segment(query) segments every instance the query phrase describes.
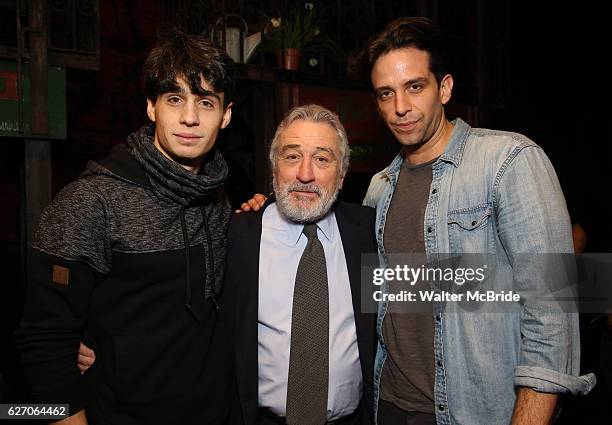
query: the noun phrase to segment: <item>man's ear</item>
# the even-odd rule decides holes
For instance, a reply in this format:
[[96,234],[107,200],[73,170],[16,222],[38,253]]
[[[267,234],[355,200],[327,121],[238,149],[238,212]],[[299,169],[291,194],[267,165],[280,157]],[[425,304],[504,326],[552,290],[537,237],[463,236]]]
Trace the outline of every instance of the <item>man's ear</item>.
[[232,103],[231,101],[225,109],[221,125],[221,127],[219,128],[223,129],[227,127],[228,126],[231,120],[232,112],[233,101]]
[[338,186],[338,190],[342,189],[344,180],[346,174],[344,174],[339,180]]
[[152,122],[155,122],[155,104],[149,99],[147,99],[147,114],[149,118]]
[[452,93],[453,84],[453,80],[452,75],[448,74],[443,77],[440,83],[440,93],[441,103],[444,105],[450,101]]

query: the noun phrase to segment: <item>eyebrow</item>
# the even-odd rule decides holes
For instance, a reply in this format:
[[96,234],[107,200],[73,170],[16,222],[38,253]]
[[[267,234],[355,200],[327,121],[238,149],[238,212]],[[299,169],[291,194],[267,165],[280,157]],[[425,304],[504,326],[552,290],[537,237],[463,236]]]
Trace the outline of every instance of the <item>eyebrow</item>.
[[417,78],[411,79],[407,81],[404,85],[408,85],[416,83],[425,83],[429,80],[425,77],[419,77]]
[[[202,97],[212,97],[216,99],[220,102],[221,100],[220,96],[215,92],[214,91],[200,88],[199,90],[192,94],[198,95]],[[173,92],[182,95],[188,94],[192,91],[191,90],[187,90],[186,91],[184,87],[179,86],[177,90]],[[170,94],[172,93],[171,91]]]
[[[414,78],[407,81],[402,84],[405,86],[417,83],[426,83],[428,78],[424,77],[417,77],[419,78]],[[392,87],[386,85],[384,86],[378,87],[374,89],[377,92],[383,90],[393,90]]]
[[221,99],[219,95],[215,92],[211,90],[203,89],[199,89],[195,94],[199,95],[203,97],[213,97],[217,99],[219,101],[221,101]]
[[322,147],[316,147],[317,150],[323,151],[329,153],[331,156],[335,158],[336,156],[334,152],[330,148]]
[[[283,145],[281,148],[281,152],[284,152],[291,149],[298,149],[302,147],[302,145],[298,144],[286,144],[288,145]],[[314,148],[318,151],[322,151],[326,152],[330,154],[335,158],[336,156],[333,150],[329,148],[320,146],[318,146]]]

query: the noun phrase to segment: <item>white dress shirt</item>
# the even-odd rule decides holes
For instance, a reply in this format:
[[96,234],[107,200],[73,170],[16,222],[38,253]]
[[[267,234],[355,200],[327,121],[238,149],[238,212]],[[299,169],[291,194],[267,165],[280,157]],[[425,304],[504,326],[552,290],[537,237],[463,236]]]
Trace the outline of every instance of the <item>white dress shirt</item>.
[[[262,229],[259,266],[258,347],[259,406],[268,408],[278,416],[286,416],[286,402],[290,347],[294,283],[300,258],[307,244],[307,238],[302,233],[303,225],[290,222],[280,215],[276,204],[272,204],[264,212],[262,219]],[[329,322],[329,383],[327,413],[328,420],[334,420],[352,413],[358,407],[362,392],[362,373],[360,364],[350,284],[343,247],[334,212],[331,212],[318,222],[318,237],[322,244],[325,252],[328,280],[330,317]]]

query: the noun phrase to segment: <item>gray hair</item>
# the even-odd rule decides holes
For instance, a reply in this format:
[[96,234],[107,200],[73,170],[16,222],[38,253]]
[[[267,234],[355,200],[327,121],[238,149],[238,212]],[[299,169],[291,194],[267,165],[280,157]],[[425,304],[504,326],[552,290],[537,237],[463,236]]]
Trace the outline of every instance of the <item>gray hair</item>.
[[280,136],[282,132],[294,122],[300,120],[321,123],[327,123],[335,130],[338,137],[340,156],[340,177],[345,175],[349,165],[350,153],[350,149],[346,132],[339,118],[336,114],[324,107],[316,104],[310,104],[292,108],[286,115],[282,121],[278,126],[270,147],[269,159],[273,170],[276,170],[276,160]]

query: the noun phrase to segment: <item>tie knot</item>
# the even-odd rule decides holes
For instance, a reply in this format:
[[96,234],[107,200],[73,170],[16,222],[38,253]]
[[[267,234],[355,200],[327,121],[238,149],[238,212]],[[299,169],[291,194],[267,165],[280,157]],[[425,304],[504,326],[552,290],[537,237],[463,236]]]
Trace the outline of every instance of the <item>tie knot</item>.
[[303,234],[310,240],[314,238],[317,238],[317,225],[311,223],[304,225],[303,232]]

